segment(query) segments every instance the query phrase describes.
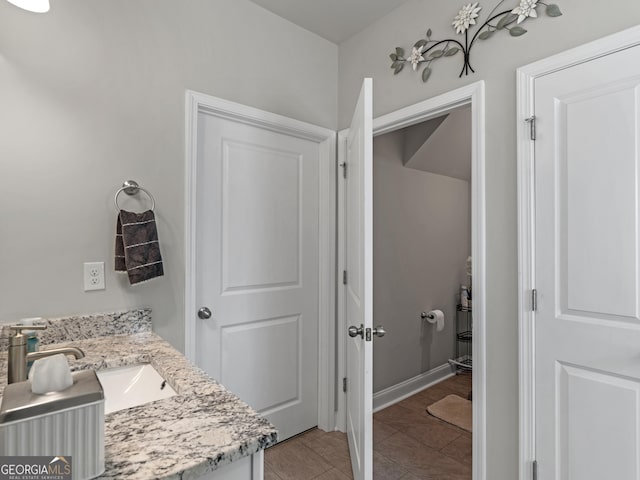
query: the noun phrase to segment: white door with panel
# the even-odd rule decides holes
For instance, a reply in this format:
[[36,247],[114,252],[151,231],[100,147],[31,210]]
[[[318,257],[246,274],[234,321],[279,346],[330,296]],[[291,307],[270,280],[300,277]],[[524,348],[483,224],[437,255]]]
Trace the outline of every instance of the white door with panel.
[[640,473],[640,163],[640,47],[634,47],[535,78],[535,109],[537,132],[535,145],[535,283],[538,298],[535,316],[535,359],[536,451],[539,480],[639,480]]
[[345,290],[346,323],[349,327],[346,356],[347,376],[346,426],[354,480],[372,480],[372,397],[373,337],[372,330],[373,308],[372,295],[373,291],[372,252],[373,185],[372,96],[372,79],[365,78],[347,138],[345,166],[346,170],[344,217],[344,259],[347,275]]
[[319,161],[319,142],[279,132],[272,129],[200,112],[198,116],[197,148],[196,299],[198,306],[202,306],[196,328],[196,364],[271,421],[279,429],[279,441],[318,425],[318,405]]

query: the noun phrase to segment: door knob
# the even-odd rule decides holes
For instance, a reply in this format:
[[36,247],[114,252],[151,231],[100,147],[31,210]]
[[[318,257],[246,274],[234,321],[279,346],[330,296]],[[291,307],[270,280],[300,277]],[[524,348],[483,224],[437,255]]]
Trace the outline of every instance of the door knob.
[[384,326],[377,326],[372,331],[373,336],[382,337],[386,334],[386,330],[382,327]]
[[198,316],[199,318],[204,320],[209,319],[212,315],[212,314],[211,310],[207,307],[203,307],[198,310]]
[[364,328],[362,324],[360,327],[350,326],[348,329],[348,333],[351,338],[359,336],[363,338],[364,338]]

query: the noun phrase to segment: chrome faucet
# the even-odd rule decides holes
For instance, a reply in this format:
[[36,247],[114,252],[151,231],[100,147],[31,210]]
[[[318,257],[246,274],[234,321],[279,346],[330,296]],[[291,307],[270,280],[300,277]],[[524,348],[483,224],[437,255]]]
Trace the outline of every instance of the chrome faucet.
[[84,357],[84,353],[81,349],[74,347],[57,348],[28,353],[27,348],[27,336],[22,334],[22,330],[43,330],[47,328],[46,325],[17,325],[8,327],[17,333],[9,337],[8,360],[8,374],[7,376],[9,384],[27,380],[27,363],[33,361],[50,356],[58,354],[72,355],[77,359]]

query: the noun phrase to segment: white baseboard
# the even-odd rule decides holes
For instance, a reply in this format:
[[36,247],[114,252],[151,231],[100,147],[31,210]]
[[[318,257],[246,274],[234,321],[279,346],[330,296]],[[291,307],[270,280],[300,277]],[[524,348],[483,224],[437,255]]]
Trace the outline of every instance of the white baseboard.
[[447,363],[400,383],[377,392],[373,396],[373,411],[374,413],[401,401],[421,391],[454,375],[456,370],[448,363]]

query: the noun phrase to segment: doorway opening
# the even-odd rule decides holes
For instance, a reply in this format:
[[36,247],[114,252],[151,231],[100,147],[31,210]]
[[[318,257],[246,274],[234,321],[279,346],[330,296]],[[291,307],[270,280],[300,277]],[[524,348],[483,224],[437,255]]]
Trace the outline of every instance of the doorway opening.
[[[473,480],[486,480],[485,353],[485,198],[484,175],[484,82],[480,81],[374,119],[373,124],[374,142],[386,134],[400,131],[444,116],[465,108],[470,111],[471,153],[471,170],[467,198],[470,211],[465,218],[467,223],[470,219],[471,253],[473,267],[471,341],[466,345],[471,347],[471,358],[473,363],[472,388],[472,428],[471,439],[473,455],[471,471]],[[377,411],[408,399],[437,381],[453,375],[453,368],[447,360],[466,362],[465,353],[456,355],[455,349],[452,353],[439,352],[431,359],[431,353],[419,357],[418,374],[404,380],[377,384],[382,390],[375,392],[370,411]],[[457,309],[458,302],[455,297],[462,281],[458,280],[450,290],[447,302],[435,298],[428,302],[424,296],[424,305],[411,314],[413,326],[427,343],[442,332],[437,332],[437,318],[434,326],[419,317],[423,311],[428,315],[431,310],[449,309],[445,323],[453,333],[459,313],[468,313]],[[347,327],[344,294],[338,288],[338,370],[340,377],[346,376],[347,366],[346,350],[347,340]],[[344,182],[338,181],[338,245],[342,245],[345,240],[343,226],[344,217],[340,216],[345,207],[345,197]],[[346,431],[346,417],[347,393],[338,397],[337,426],[339,430]],[[392,356],[387,355],[387,362],[400,363],[405,352],[402,345],[392,349]],[[339,133],[338,146],[338,158],[345,158],[345,142],[348,132],[344,131]],[[373,356],[378,348],[393,335],[389,332],[385,338],[374,340]],[[456,394],[465,400],[469,393],[464,385],[458,385]],[[345,260],[338,248],[338,271],[343,270]],[[374,325],[387,323],[393,319],[376,316]],[[463,254],[458,268],[464,272],[467,257]],[[456,344],[452,335],[447,346],[454,349]],[[375,383],[376,370],[381,368],[374,361],[373,374]],[[375,452],[376,435],[374,431],[371,449]],[[374,267],[373,279],[375,284],[379,275]],[[446,356],[441,364],[437,364],[439,355]],[[441,301],[445,303],[451,302],[451,306],[438,305]],[[378,425],[377,418],[372,416],[372,422]],[[374,200],[374,220],[377,214]],[[402,211],[395,211],[395,215],[401,215]],[[456,335],[468,330],[456,331]],[[445,387],[435,385],[436,390]],[[376,154],[376,148],[374,143],[374,159]],[[392,311],[386,315],[396,315]],[[378,300],[374,294],[374,303]],[[374,251],[379,248],[374,244]],[[388,291],[381,294],[389,295]]]
[[[373,464],[374,478],[383,470],[407,471],[419,477],[429,477],[436,474],[472,480],[472,340],[471,173],[471,105],[467,104],[417,124],[376,136],[373,142],[373,324],[385,326],[386,336],[375,343],[373,354]],[[408,450],[402,447],[413,443],[416,448]]]
[[452,110],[445,114],[415,125],[377,136],[374,140],[373,167],[373,205],[374,323],[384,325],[388,335],[375,344],[373,381],[374,411],[396,402],[407,394],[405,382],[411,379],[417,390],[444,378],[456,369],[469,370],[472,365],[472,330],[471,183],[471,106],[466,105]]

